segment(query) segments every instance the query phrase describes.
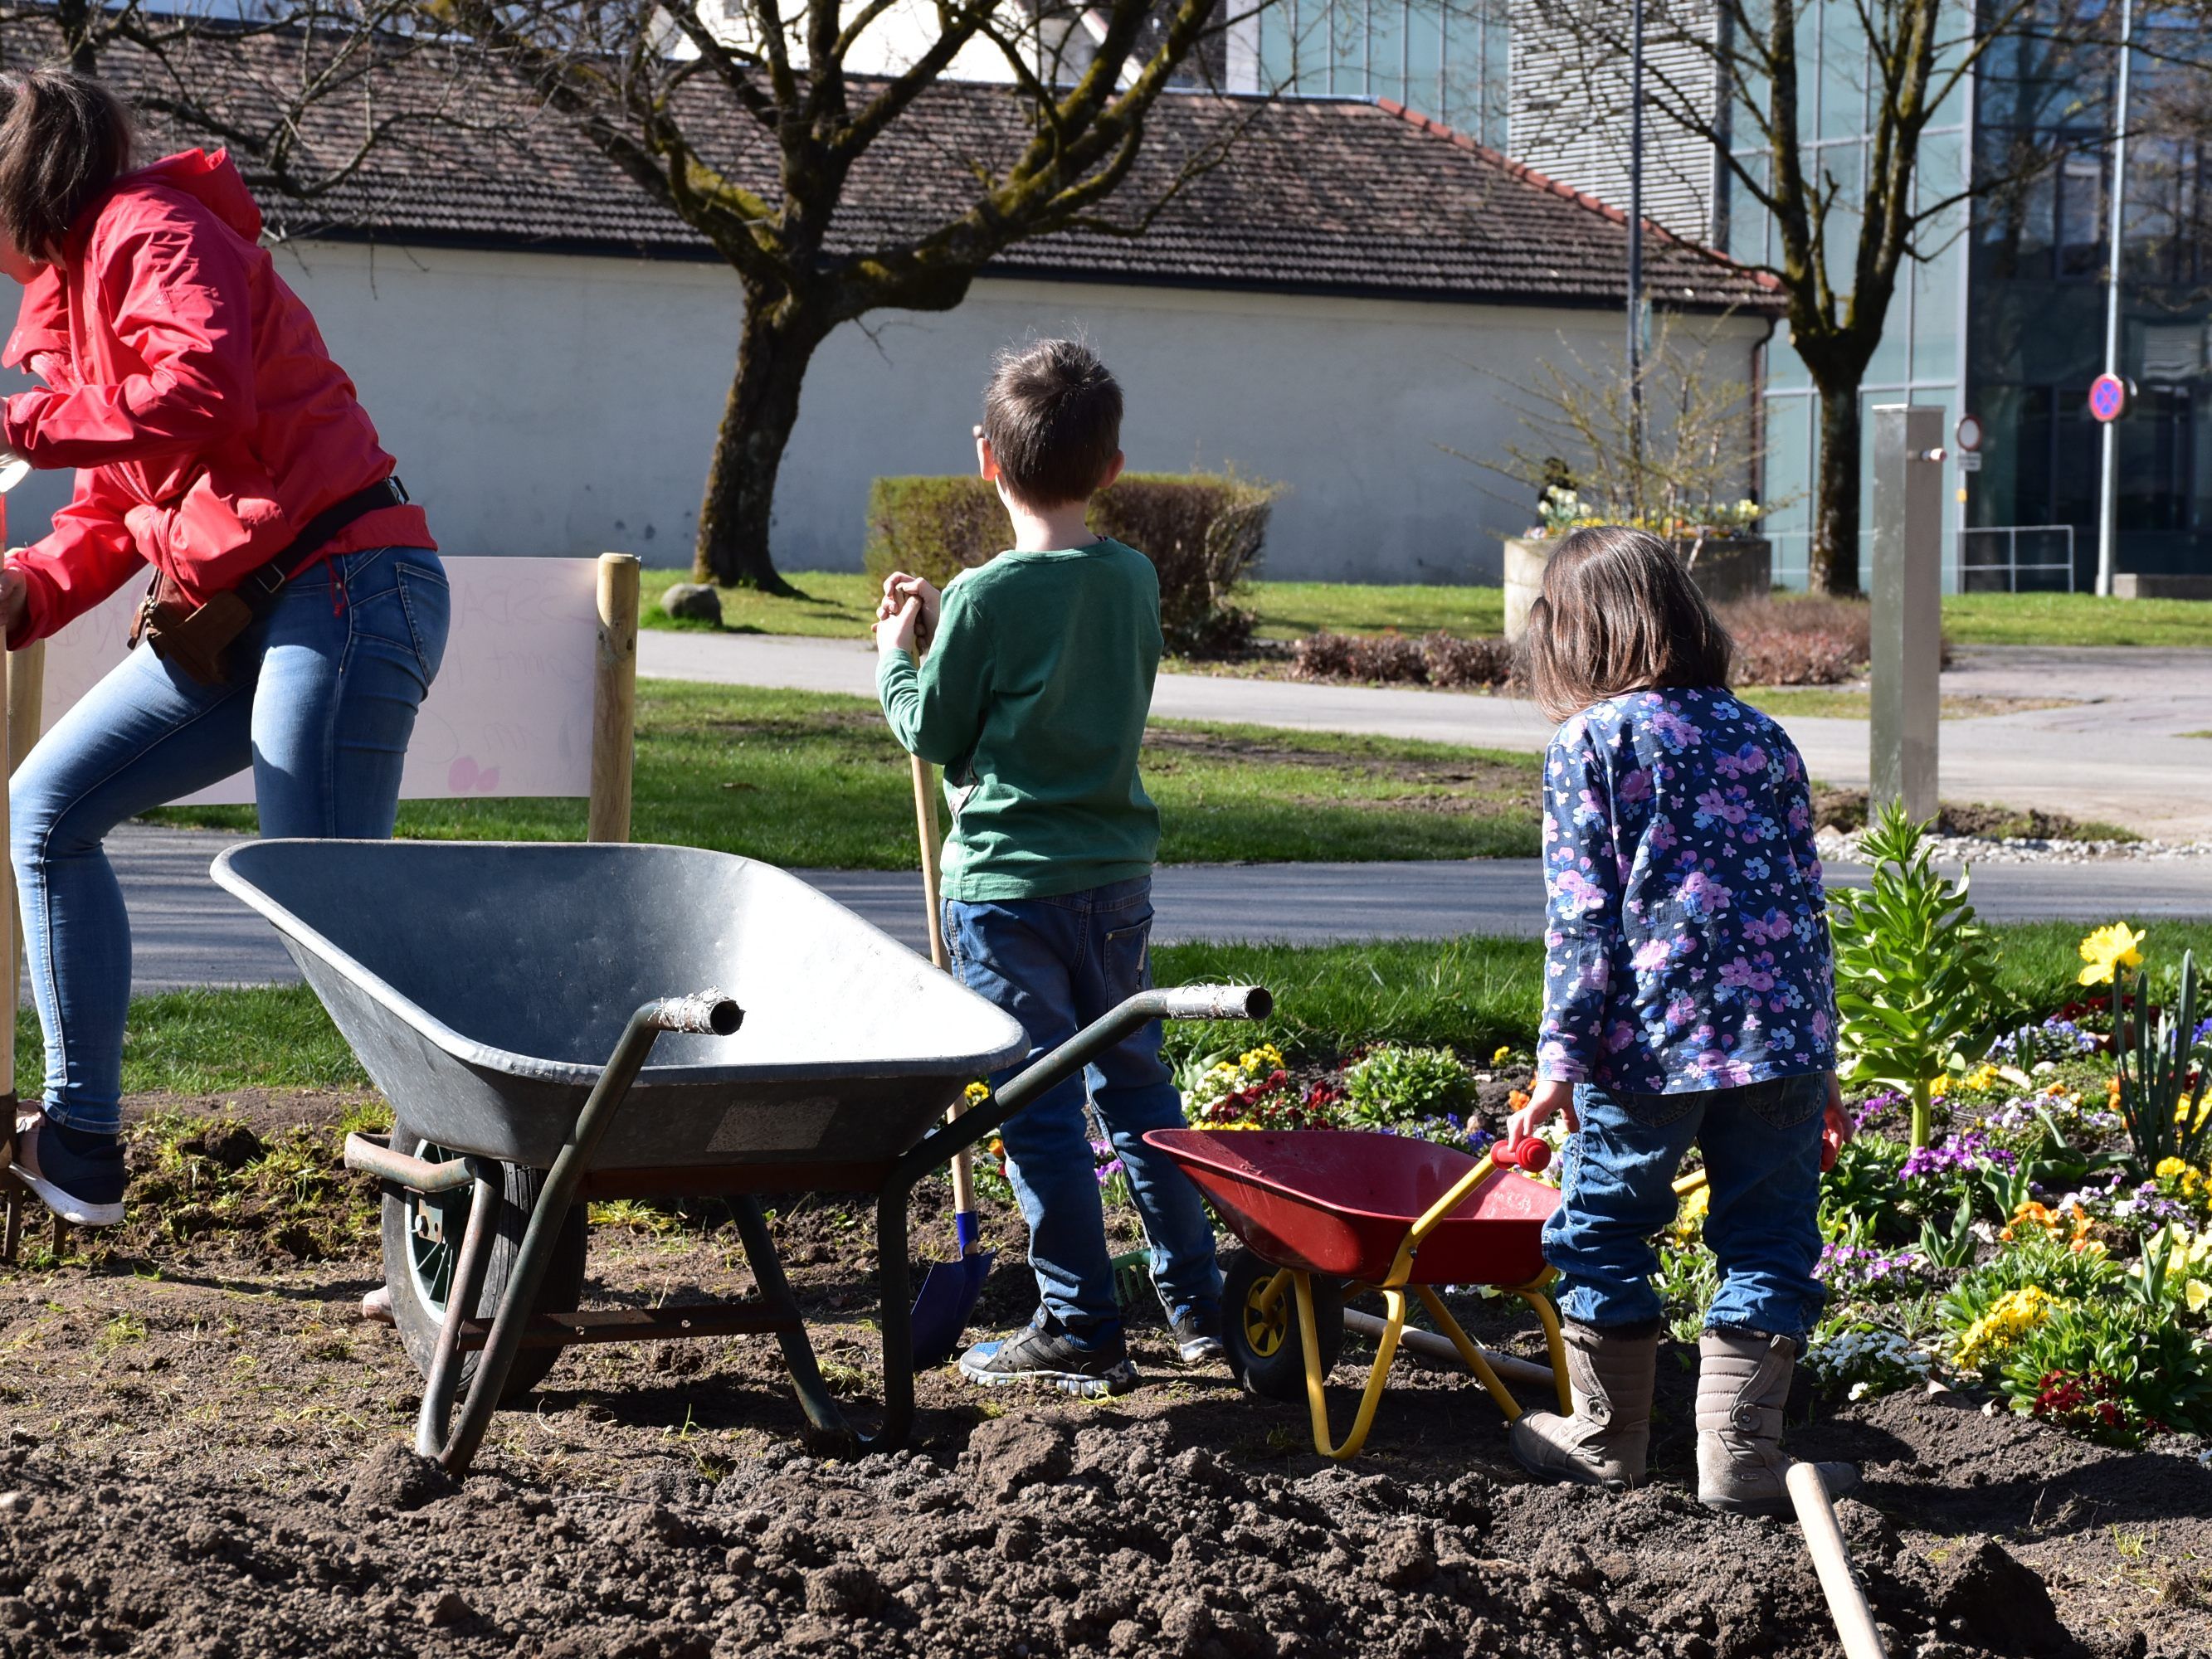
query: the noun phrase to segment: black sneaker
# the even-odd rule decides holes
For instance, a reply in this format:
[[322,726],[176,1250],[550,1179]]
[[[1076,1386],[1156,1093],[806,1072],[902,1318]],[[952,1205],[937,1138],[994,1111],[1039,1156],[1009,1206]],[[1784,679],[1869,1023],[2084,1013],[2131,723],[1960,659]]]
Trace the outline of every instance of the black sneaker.
[[1197,1364],[1225,1359],[1225,1350],[1222,1338],[1222,1322],[1218,1307],[1212,1304],[1200,1304],[1171,1316],[1170,1333],[1181,1360],[1187,1364]]
[[125,1158],[118,1136],[78,1131],[52,1121],[40,1109],[28,1109],[17,1115],[13,1173],[52,1212],[71,1224],[90,1226],[117,1225],[124,1221]]
[[1079,1345],[1063,1329],[1050,1328],[1041,1319],[1009,1340],[977,1344],[963,1355],[958,1368],[967,1380],[991,1388],[1020,1384],[1048,1386],[1085,1399],[1127,1394],[1139,1380],[1120,1334],[1097,1344]]

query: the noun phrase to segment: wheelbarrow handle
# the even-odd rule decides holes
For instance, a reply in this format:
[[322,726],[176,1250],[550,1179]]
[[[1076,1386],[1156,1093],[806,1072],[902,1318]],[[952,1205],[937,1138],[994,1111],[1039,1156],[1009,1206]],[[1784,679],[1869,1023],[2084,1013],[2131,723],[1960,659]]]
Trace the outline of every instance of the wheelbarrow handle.
[[1257,986],[1188,986],[1139,992],[1008,1080],[983,1103],[930,1133],[899,1161],[896,1176],[910,1188],[921,1176],[996,1132],[1012,1116],[1143,1026],[1162,1018],[1261,1019],[1273,1011],[1272,994]]
[[665,999],[641,1011],[653,1028],[659,1031],[727,1036],[738,1030],[744,1015],[736,1001],[718,989],[709,988],[690,995]]

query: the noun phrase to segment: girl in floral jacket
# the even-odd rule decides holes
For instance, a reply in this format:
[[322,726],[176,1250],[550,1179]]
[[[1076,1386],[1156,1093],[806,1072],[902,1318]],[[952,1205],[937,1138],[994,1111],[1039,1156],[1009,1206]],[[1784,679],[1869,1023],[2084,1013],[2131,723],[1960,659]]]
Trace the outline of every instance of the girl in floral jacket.
[[[1667,544],[1651,534],[1609,526],[1574,532],[1552,558],[1528,629],[1536,700],[1560,725],[1546,758],[1547,967],[1535,1089],[1511,1127],[1516,1139],[1559,1114],[1569,1127],[1560,1205],[1544,1231],[1545,1256],[1559,1270],[1575,1414],[1528,1413],[1511,1425],[1514,1453],[1530,1471],[1556,1479],[1623,1486],[1644,1476],[1661,1311],[1652,1238],[1675,1214],[1674,1175],[1692,1144],[1701,1149],[1711,1194],[1705,1231],[1723,1280],[1703,1338],[1698,1407],[1699,1496],[1711,1507],[1786,1514],[1781,1413],[1797,1353],[1822,1304],[1816,1217],[1824,1140],[1848,1133],[1835,1081],[1831,951],[1807,775],[1799,754],[1778,725],[1727,692],[1731,641]],[[1821,1466],[1833,1492],[1856,1482],[1847,1466]]]

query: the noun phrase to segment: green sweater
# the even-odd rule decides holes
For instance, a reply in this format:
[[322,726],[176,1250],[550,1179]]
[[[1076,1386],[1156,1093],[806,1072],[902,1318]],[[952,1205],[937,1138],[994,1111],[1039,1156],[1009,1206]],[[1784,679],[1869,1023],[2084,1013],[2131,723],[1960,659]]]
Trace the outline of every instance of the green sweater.
[[1139,755],[1162,646],[1157,574],[1146,556],[1109,538],[1069,550],[1006,552],[957,578],[945,589],[938,631],[922,665],[902,651],[879,659],[878,692],[892,732],[911,752],[944,767],[953,819],[945,849],[944,896],[965,902],[1033,898],[1073,892],[1148,874],[1158,848],[1158,817],[1138,776]]

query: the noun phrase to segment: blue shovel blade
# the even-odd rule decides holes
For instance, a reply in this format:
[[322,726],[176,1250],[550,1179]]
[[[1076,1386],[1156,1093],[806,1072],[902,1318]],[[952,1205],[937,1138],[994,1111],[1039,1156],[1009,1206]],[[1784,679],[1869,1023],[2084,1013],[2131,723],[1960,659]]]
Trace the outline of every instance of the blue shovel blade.
[[988,1251],[964,1255],[953,1261],[932,1264],[914,1304],[911,1326],[913,1361],[917,1368],[929,1369],[947,1362],[958,1346],[996,1254]]

